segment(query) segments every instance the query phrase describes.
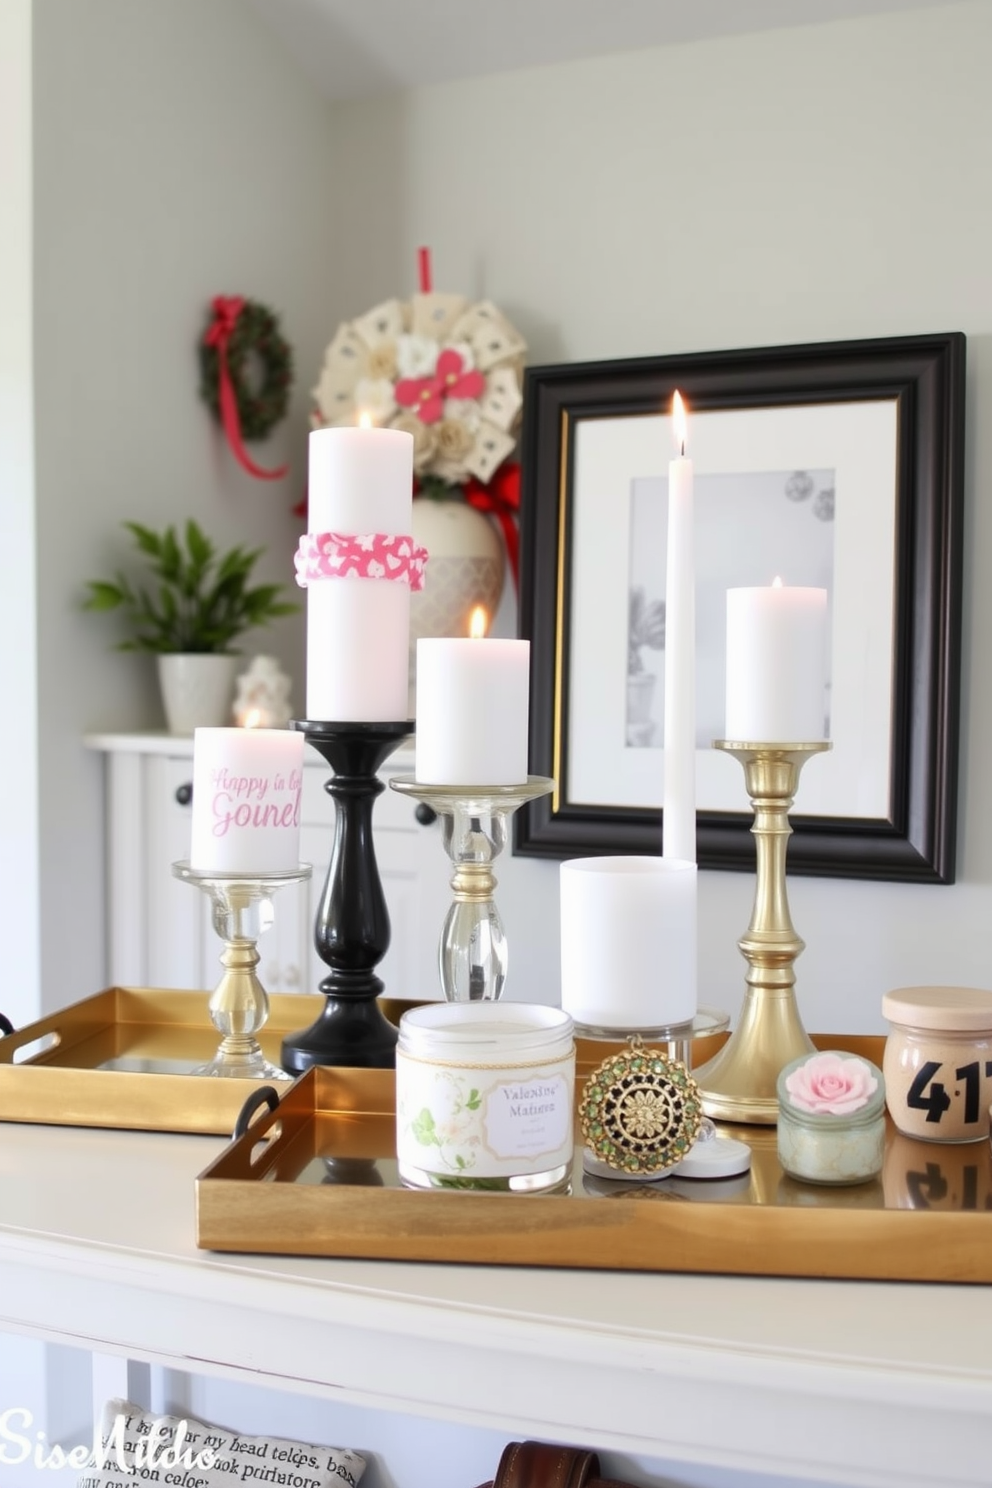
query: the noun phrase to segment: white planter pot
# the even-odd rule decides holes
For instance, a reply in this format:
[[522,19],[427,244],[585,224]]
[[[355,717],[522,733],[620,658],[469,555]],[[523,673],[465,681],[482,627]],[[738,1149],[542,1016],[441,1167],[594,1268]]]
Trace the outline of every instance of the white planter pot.
[[158,673],[167,726],[170,734],[190,735],[196,727],[232,725],[232,705],[236,673],[244,658],[238,655],[170,653],[158,655]]

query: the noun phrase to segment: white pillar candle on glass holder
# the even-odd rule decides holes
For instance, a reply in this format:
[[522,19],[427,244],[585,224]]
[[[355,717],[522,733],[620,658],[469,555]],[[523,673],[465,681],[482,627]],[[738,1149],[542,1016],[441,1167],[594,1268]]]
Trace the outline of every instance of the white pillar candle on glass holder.
[[[307,715],[310,720],[340,722],[396,722],[408,715],[410,586],[407,582],[383,577],[314,578],[307,584]],[[334,533],[358,537],[374,534],[409,536],[412,529],[413,437],[404,431],[371,427],[337,427],[314,430],[309,437],[308,533]]]
[[622,1032],[682,1026],[692,1021],[697,1011],[697,870],[693,862],[655,857],[633,856],[574,859],[560,866],[562,1006],[579,1026]]
[[779,579],[767,587],[739,588],[727,590],[727,663],[725,737],[732,741],[758,743],[810,743],[824,740],[827,709],[827,598],[826,589],[783,585]]
[[695,605],[693,465],[685,456],[686,422],[682,399],[677,391],[673,400],[673,417],[679,456],[669,463],[665,622],[663,851],[664,858],[696,861],[696,799],[695,784],[696,718],[695,695]]
[[288,730],[231,728],[196,728],[194,732],[192,822],[190,866],[198,871],[247,876],[296,870],[299,866],[300,806],[304,735]]
[[530,642],[525,640],[477,638],[420,638],[417,643],[416,706],[416,780],[425,784],[461,786],[512,786],[526,782],[528,775],[529,668]]

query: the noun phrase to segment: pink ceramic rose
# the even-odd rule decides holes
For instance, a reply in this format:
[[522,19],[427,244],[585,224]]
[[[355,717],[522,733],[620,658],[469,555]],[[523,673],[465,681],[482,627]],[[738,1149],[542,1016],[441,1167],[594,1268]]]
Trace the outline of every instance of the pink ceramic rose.
[[812,1056],[788,1075],[785,1082],[791,1102],[797,1109],[818,1114],[847,1115],[864,1107],[878,1087],[878,1081],[867,1064],[861,1059],[824,1051]]

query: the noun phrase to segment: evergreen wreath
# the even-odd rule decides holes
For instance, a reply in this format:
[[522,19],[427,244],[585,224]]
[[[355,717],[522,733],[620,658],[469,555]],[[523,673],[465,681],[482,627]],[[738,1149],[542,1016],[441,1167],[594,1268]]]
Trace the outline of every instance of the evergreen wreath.
[[[257,301],[243,300],[226,343],[227,370],[237,406],[241,436],[248,440],[262,440],[286,415],[293,373],[292,350],[280,333],[278,319],[272,311]],[[201,374],[200,393],[219,421],[223,423],[220,401],[220,347],[206,338],[215,320],[213,315],[199,346]],[[256,369],[261,366],[261,384],[256,386]]]

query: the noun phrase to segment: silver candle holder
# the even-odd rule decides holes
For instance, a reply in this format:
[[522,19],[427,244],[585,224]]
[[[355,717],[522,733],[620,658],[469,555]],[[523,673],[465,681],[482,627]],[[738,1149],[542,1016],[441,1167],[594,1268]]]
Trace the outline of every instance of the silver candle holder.
[[441,985],[446,1000],[454,1002],[496,1001],[502,995],[507,973],[508,949],[502,920],[493,896],[498,883],[491,866],[507,844],[509,820],[521,806],[555,789],[552,778],[531,776],[522,784],[507,786],[433,786],[408,775],[391,779],[389,786],[426,804],[440,819],[443,845],[455,869],[450,880],[453,897],[440,934],[438,960]]
[[274,923],[273,896],[282,887],[308,880],[312,866],[303,863],[293,870],[260,874],[227,874],[192,868],[187,861],[173,863],[173,875],[206,893],[211,901],[213,929],[226,944],[219,960],[226,970],[208,1002],[210,1018],[222,1038],[214,1058],[191,1073],[212,1077],[288,1080],[293,1077],[266,1059],[256,1036],[268,1019],[270,1001],[255,971],[260,959],[257,949],[258,938]]

